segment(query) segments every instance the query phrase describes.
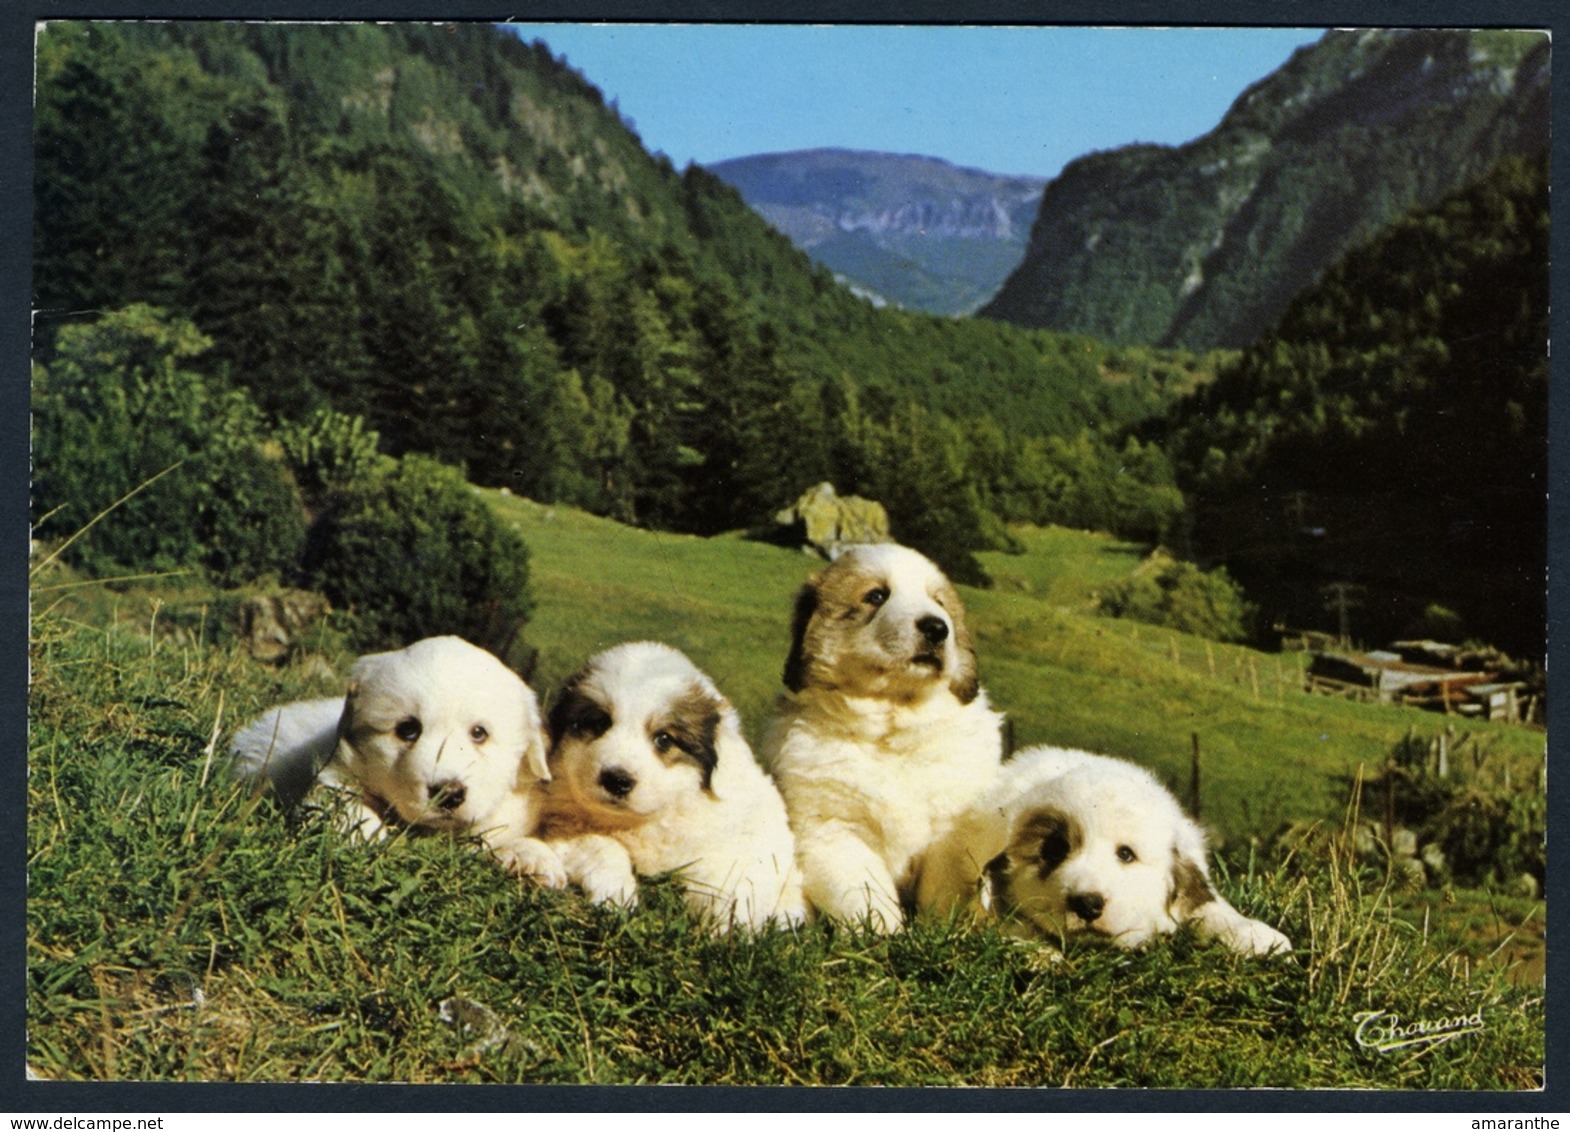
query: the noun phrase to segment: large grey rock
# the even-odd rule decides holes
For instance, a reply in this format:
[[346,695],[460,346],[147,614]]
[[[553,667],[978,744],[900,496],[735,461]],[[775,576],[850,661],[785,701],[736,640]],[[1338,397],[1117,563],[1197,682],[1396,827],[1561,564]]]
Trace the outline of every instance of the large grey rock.
[[295,648],[306,628],[329,613],[329,604],[323,596],[309,591],[285,590],[277,593],[256,595],[246,598],[237,608],[235,616],[238,633],[247,650],[258,659],[270,661],[283,659]]
[[856,496],[840,496],[831,483],[823,482],[806,491],[794,504],[778,512],[775,517],[776,524],[787,529],[791,541],[800,543],[804,548],[831,559],[849,545],[892,541],[888,516],[883,504]]

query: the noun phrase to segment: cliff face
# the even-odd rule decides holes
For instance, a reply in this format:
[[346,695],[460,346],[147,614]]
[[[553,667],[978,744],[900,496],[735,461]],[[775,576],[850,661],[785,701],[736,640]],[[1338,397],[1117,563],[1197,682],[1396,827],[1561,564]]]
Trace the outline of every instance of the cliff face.
[[748,204],[797,245],[852,286],[883,301],[940,314],[968,313],[990,296],[1021,259],[1045,179],[996,175],[925,157],[826,149],[744,157],[714,164],[709,169],[739,191]]
[[1181,147],[1140,145],[1088,155],[1071,164],[1046,187],[1024,260],[980,314],[1026,326],[1089,333],[1114,341],[1204,348],[1245,346],[1271,327],[1293,296],[1315,281],[1332,262],[1406,211],[1434,202],[1484,173],[1502,155],[1535,153],[1548,141],[1549,45],[1537,32],[1371,30],[1330,33],[1241,96],[1214,131]]

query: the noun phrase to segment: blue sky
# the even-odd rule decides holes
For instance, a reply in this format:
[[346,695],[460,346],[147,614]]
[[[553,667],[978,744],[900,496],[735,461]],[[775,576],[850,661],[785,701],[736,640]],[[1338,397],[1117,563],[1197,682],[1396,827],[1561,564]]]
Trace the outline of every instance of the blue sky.
[[541,39],[617,103],[650,150],[665,153],[678,167],[758,153],[831,146],[921,154],[997,173],[1053,175],[1077,155],[1140,141],[1180,144],[1211,130],[1242,90],[1284,64],[1295,48],[1320,38],[1320,28],[1126,28],[608,24],[519,24],[512,25],[525,40]]

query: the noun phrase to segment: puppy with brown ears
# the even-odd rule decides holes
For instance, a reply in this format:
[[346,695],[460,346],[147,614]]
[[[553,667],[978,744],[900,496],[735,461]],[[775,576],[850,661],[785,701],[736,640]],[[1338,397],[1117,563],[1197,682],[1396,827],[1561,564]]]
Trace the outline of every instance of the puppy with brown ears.
[[734,925],[757,930],[772,921],[787,925],[802,921],[805,911],[793,839],[780,793],[752,756],[735,711],[707,676],[679,651],[657,643],[641,642],[618,646],[597,655],[567,683],[549,712],[551,781],[540,835],[563,856],[598,862],[594,872],[585,874],[584,889],[627,904],[634,898],[615,855],[605,851],[606,838],[622,847],[622,858],[640,875],[679,874],[689,908],[721,933]]
[[345,697],[291,703],[267,712],[237,733],[231,749],[237,776],[270,788],[287,808],[305,800],[312,792],[331,791],[344,803],[339,812],[349,831],[363,839],[384,838],[389,824],[479,837],[507,868],[554,887],[569,879],[561,859],[532,834],[542,799],[542,782],[549,777],[541,717],[534,691],[493,655],[455,636],[428,638],[404,649],[365,656],[354,663]]
[[917,552],[891,543],[850,548],[806,584],[798,596],[784,680],[787,690],[765,745],[765,761],[781,788],[794,830],[809,905],[831,918],[889,932],[900,927],[924,853],[991,782],[1001,762],[1001,715],[991,710],[978,679],[976,659],[958,592],[938,567]]
[[928,857],[920,882],[922,908],[937,916],[962,908],[977,916],[998,918],[1013,935],[1054,941],[1076,934],[1105,938],[1120,948],[1136,948],[1189,922],[1205,937],[1247,956],[1291,951],[1290,941],[1275,928],[1242,915],[1217,893],[1209,875],[1204,834],[1153,775],[1133,763],[1080,751],[1037,746],[1020,752]]

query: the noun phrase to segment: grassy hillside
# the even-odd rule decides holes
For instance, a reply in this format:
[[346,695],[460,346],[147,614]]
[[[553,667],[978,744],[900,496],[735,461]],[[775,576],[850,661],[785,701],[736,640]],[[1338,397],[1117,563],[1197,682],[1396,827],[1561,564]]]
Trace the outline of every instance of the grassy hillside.
[[[992,931],[923,925],[888,940],[819,925],[753,939],[707,940],[694,930],[669,884],[647,884],[643,909],[629,915],[586,907],[573,893],[535,891],[444,838],[401,838],[369,850],[346,847],[320,822],[291,823],[230,785],[221,771],[221,748],[237,725],[268,703],[338,688],[347,658],[326,629],[282,669],[254,662],[226,640],[213,594],[175,588],[117,593],[57,575],[36,580],[28,802],[28,1061],[42,1076],[68,1079],[602,1083],[817,1084],[1518,1089],[1540,1084],[1544,1042],[1541,985],[1508,983],[1494,963],[1473,963],[1497,947],[1501,922],[1531,936],[1542,906],[1484,896],[1462,902],[1469,920],[1449,929],[1439,899],[1397,907],[1378,876],[1312,852],[1278,865],[1234,842],[1224,861],[1225,891],[1243,910],[1281,925],[1299,947],[1292,959],[1247,964],[1181,936],[1133,956],[1085,945],[1057,963]],[[1285,814],[1335,815],[1345,792],[1337,778],[1427,717],[1308,699],[1273,677],[1273,659],[1087,616],[1095,590],[1133,566],[1134,547],[1064,530],[1025,531],[1028,555],[988,560],[999,584],[992,592],[968,591],[991,695],[1014,718],[1019,739],[1101,745],[1180,774],[1191,729],[1201,731],[1207,755],[1205,814],[1239,837]],[[546,690],[594,650],[618,640],[655,635],[689,651],[736,701],[754,735],[778,686],[791,594],[815,564],[797,553],[726,537],[708,540],[630,530],[580,512],[492,494],[498,513],[521,529],[533,549],[535,685]],[[1487,1034],[1396,1054],[1376,1054],[1356,1044],[1357,1014],[1375,1009],[1423,1020],[1481,1012]],[[1541,735],[1497,728],[1489,739],[1526,767],[1541,755]],[[1246,670],[1251,659],[1262,680],[1257,703]]]
[[[1019,528],[1025,555],[982,554],[996,585],[989,591],[964,588],[990,699],[1012,719],[1016,744],[1051,743],[1116,753],[1152,766],[1185,795],[1193,734],[1199,733],[1203,760],[1203,817],[1233,838],[1267,835],[1288,818],[1339,819],[1359,763],[1372,774],[1410,727],[1431,735],[1444,727],[1443,716],[1311,697],[1302,692],[1300,656],[1270,654],[1093,615],[1097,589],[1128,574],[1139,560],[1140,548],[1102,536],[1060,529]],[[716,676],[756,741],[778,693],[794,592],[820,563],[798,552],[729,537],[713,539],[632,530],[569,508],[544,506],[515,497],[494,496],[499,513],[518,528],[531,548],[538,605],[527,636],[540,653],[535,683],[550,688],[594,651],[622,640],[651,637],[671,642]],[[1542,733],[1501,726],[1471,726],[1522,773],[1532,775],[1543,753]]]

